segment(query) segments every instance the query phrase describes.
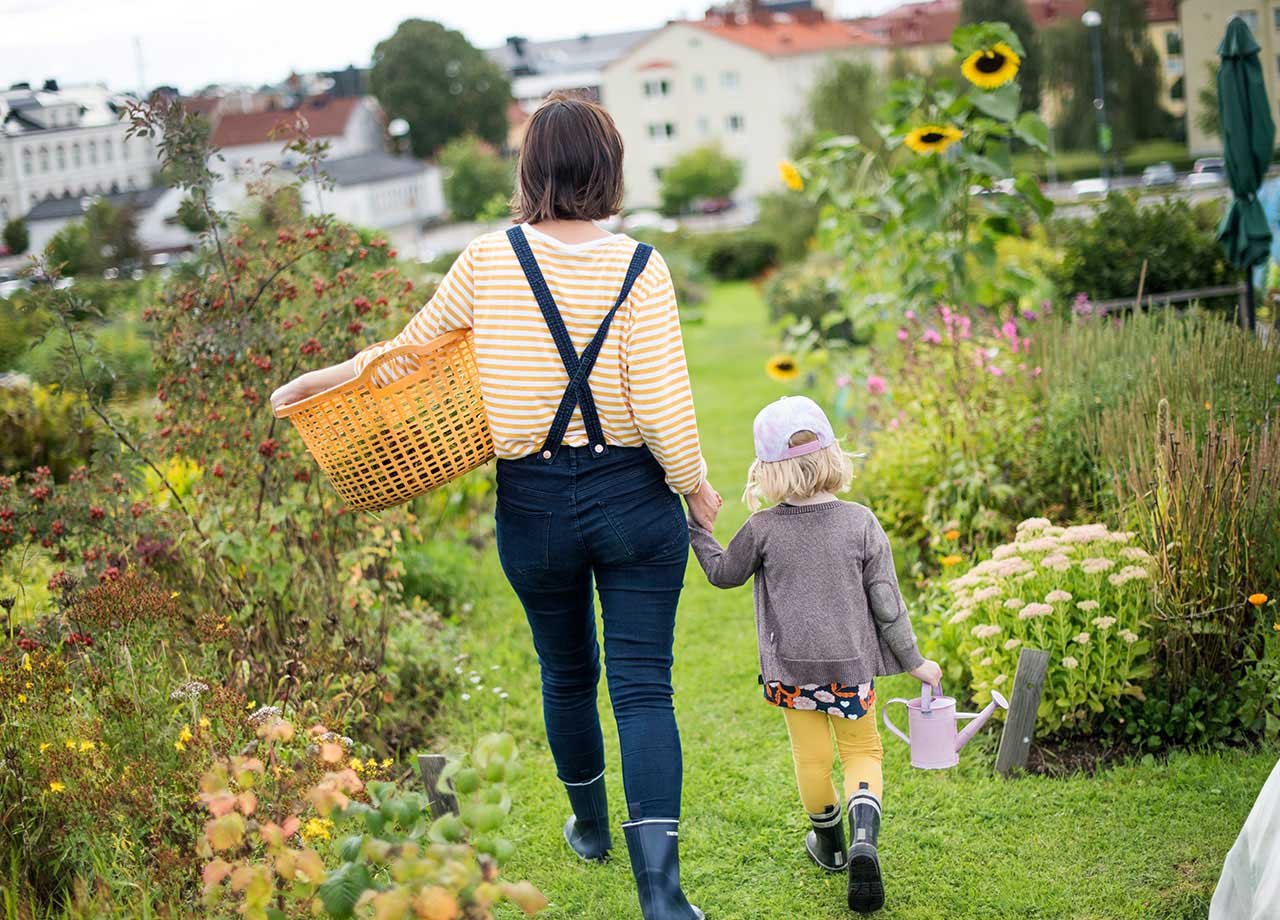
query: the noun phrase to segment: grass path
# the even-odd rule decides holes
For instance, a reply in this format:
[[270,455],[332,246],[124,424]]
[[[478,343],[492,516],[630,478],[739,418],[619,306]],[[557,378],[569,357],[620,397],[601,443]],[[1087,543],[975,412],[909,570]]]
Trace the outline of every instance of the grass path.
[[[1223,858],[1276,758],[1276,752],[1172,757],[1167,763],[1120,766],[1093,778],[1000,780],[991,773],[993,731],[987,730],[986,747],[969,745],[959,769],[936,773],[911,770],[905,745],[885,732],[885,828],[881,838],[889,904],[879,916],[896,920],[1008,918],[1175,920],[1203,918]],[[806,822],[798,801],[781,717],[759,699],[750,588],[727,592],[709,587],[692,558],[677,630],[675,684],[685,768],[682,870],[685,889],[713,920],[822,920],[851,917],[843,903],[843,879],[818,873],[799,845]],[[449,700],[440,730],[457,750],[478,733],[505,727],[518,737],[526,770],[514,789],[516,805],[508,830],[518,850],[507,872],[537,884],[553,902],[541,916],[579,920],[631,920],[639,917],[620,828],[625,813],[614,726],[602,681],[601,708],[610,755],[607,773],[615,832],[615,857],[606,867],[587,866],[571,856],[559,833],[568,809],[543,739],[536,664],[523,615],[490,548],[479,558],[479,598],[465,625],[464,647],[488,688],[468,702]],[[747,513],[735,497],[751,456],[750,423],[759,406],[784,391],[760,373],[770,345],[761,302],[751,286],[717,287],[702,322],[686,330],[702,435],[712,478],[727,498],[718,533],[726,541]],[[883,681],[880,699],[909,694],[914,681],[903,677]],[[504,710],[492,705],[494,684],[511,694]]]

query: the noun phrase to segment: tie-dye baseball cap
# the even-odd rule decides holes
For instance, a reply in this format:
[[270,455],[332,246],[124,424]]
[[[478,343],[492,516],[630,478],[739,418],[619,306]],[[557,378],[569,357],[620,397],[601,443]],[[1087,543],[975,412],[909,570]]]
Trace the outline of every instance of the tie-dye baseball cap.
[[[759,412],[754,421],[753,428],[756,457],[763,462],[777,462],[809,454],[834,445],[836,441],[833,429],[823,410],[813,400],[803,396],[788,396],[771,403]],[[816,440],[795,446],[789,444],[791,437],[802,430],[816,434]]]

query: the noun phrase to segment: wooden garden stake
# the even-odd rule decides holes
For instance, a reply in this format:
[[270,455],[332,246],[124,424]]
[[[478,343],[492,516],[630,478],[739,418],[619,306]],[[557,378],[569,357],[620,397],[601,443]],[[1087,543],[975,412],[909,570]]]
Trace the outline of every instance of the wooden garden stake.
[[445,814],[458,814],[458,804],[455,797],[438,789],[440,777],[447,763],[447,758],[440,754],[423,754],[418,757],[419,767],[428,796],[432,815],[438,818]]
[[1025,767],[1034,733],[1037,712],[1040,702],[1049,660],[1049,652],[1024,647],[1021,652],[1013,686],[1012,696],[998,750],[996,768],[999,773],[1008,776],[1012,769]]

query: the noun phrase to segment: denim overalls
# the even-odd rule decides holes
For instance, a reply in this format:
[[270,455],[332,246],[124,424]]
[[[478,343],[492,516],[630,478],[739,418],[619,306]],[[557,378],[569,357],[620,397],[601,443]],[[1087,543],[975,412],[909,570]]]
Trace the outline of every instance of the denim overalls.
[[[498,460],[497,543],[502,567],[525,609],[541,667],[544,715],[549,745],[562,783],[591,784],[604,773],[603,738],[596,705],[600,666],[592,583],[600,594],[609,689],[620,741],[626,798],[631,818],[679,818],[682,772],[680,743],[672,705],[671,669],[674,622],[688,557],[688,527],[681,501],[665,484],[664,471],[646,447],[607,446],[587,381],[614,316],[647,263],[650,247],[639,245],[615,305],[579,359],[523,233],[518,226],[507,231],[563,360],[570,381],[542,450],[521,460]],[[575,449],[561,444],[575,407],[580,405],[590,444]]]

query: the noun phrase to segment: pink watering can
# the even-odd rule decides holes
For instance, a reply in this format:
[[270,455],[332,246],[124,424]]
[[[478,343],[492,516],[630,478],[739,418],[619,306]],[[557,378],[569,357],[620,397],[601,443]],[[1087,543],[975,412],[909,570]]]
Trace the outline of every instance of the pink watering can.
[[[884,709],[883,718],[887,728],[911,746],[911,766],[923,769],[945,769],[956,765],[959,761],[958,752],[988,720],[998,706],[1007,710],[1009,703],[998,691],[991,691],[992,701],[979,713],[957,713],[955,698],[940,695],[934,698],[932,686],[924,683],[920,699],[909,700],[898,698],[889,700]],[[895,703],[906,704],[908,711],[908,735],[899,730],[889,719],[888,706]],[[958,722],[963,719],[973,720],[961,731],[957,730]]]

